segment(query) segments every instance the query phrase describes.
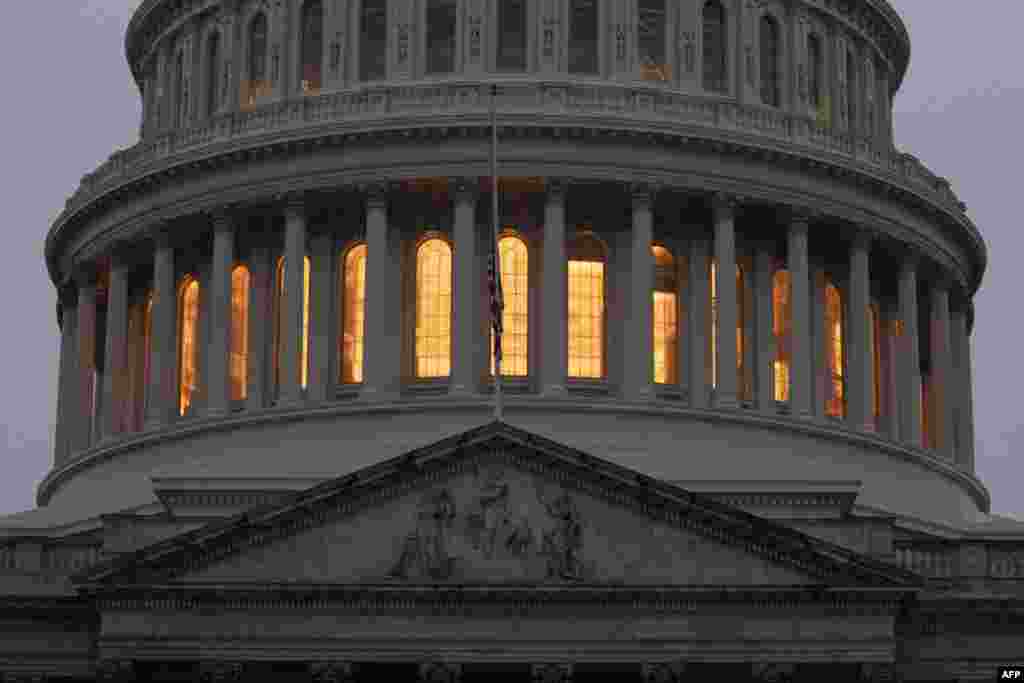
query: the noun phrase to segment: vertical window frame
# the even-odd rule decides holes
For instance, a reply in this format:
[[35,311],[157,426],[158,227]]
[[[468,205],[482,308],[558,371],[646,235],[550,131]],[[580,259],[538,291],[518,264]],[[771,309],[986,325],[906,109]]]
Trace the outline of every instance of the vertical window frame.
[[[356,241],[345,246],[339,253],[339,290],[341,294],[341,309],[339,319],[340,326],[338,347],[339,361],[339,382],[344,385],[361,384],[365,378],[366,269],[368,253],[368,247],[366,241]],[[350,328],[355,328],[358,321],[360,328],[351,341],[353,352],[348,352]],[[362,283],[350,282],[350,277],[361,268]],[[361,295],[354,300],[350,293],[352,286],[356,286]],[[352,258],[361,258],[361,264],[357,268]]]
[[[568,378],[572,381],[602,381],[607,379],[608,361],[608,337],[607,333],[608,315],[608,246],[593,230],[586,226],[580,226],[568,241],[566,246],[567,268],[567,324],[566,336],[567,344],[566,353]],[[572,307],[573,293],[573,279],[572,266],[573,262],[599,262],[601,266],[601,285],[599,294],[601,298],[597,336],[599,343],[599,371],[598,375],[588,374],[573,374],[573,340],[572,331],[573,311]],[[600,253],[599,258],[583,253],[582,242],[591,241]],[[581,362],[588,360],[582,357]],[[574,259],[574,251],[578,254]]]
[[[701,17],[702,57],[702,86],[705,91],[720,95],[727,95],[730,89],[729,66],[729,14],[721,0],[706,0],[702,6]],[[710,16],[713,11],[718,16]]]
[[[450,379],[453,362],[454,284],[454,249],[449,237],[440,231],[430,230],[423,233],[416,242],[413,253],[414,268],[413,279],[413,296],[414,306],[413,317],[412,372],[414,380],[420,382],[431,382],[444,381]],[[439,334],[432,337],[426,333],[420,334],[427,316],[424,305],[424,292],[421,286],[421,260],[424,256],[424,249],[434,242],[444,246],[447,264],[441,264],[441,268],[448,267],[447,292],[440,290],[441,305],[436,307],[435,313],[445,310],[448,331],[446,343]],[[447,365],[447,372],[436,371],[427,367],[430,357],[427,349],[422,349],[422,344],[432,338],[442,339],[442,347],[446,347],[447,359],[440,354],[434,354],[435,359],[441,359],[441,370]],[[444,306],[445,293],[447,297],[447,306]],[[438,275],[443,281],[443,271]],[[424,366],[421,370],[421,359]]]

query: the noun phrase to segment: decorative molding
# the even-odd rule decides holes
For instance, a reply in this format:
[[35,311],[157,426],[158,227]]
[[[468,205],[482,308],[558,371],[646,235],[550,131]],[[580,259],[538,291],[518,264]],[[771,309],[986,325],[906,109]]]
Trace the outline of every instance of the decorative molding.
[[126,683],[136,680],[134,662],[130,660],[114,659],[103,659],[98,662],[96,668],[96,678],[98,682],[107,683]]
[[462,668],[460,664],[440,661],[429,662],[421,663],[419,667],[419,681],[422,683],[460,683],[462,676]]
[[686,663],[681,661],[675,662],[657,662],[653,663],[645,662],[642,666],[642,677],[643,683],[681,683],[685,680],[686,668]]
[[572,663],[535,663],[531,665],[531,680],[535,683],[572,683],[574,667]]
[[309,665],[311,683],[355,683],[355,678],[354,665],[350,662],[316,662]]
[[[350,129],[375,121],[378,109],[415,116],[439,96],[453,116],[461,106],[471,110],[478,105],[462,101],[462,91],[479,94],[481,86],[447,85],[438,87],[368,88],[269,104],[250,112],[227,112],[201,122],[193,128],[158,134],[114,155],[93,173],[87,174],[47,236],[48,262],[53,273],[52,255],[55,238],[74,222],[82,221],[120,199],[151,191],[159,184],[183,174],[245,161],[248,156],[292,154],[323,144],[336,144],[362,136],[387,137],[397,131],[356,132]],[[593,110],[608,116],[604,103],[613,92],[638,94],[624,100],[628,117],[652,118],[631,125],[668,121],[671,125],[695,123],[717,130],[716,122],[722,117],[757,137],[767,132],[794,146],[793,151],[765,151],[762,146],[719,142],[709,138],[667,137],[677,144],[710,145],[715,152],[775,157],[805,166],[813,174],[826,170],[859,186],[867,184],[899,196],[958,226],[972,240],[979,273],[986,259],[980,235],[963,213],[961,205],[944,180],[933,175],[910,155],[881,153],[864,140],[815,131],[804,119],[781,112],[766,112],[762,106],[713,101],[654,89],[640,97],[641,88],[610,85],[568,86],[559,91],[571,93],[562,102],[538,103],[539,114],[568,116]],[[317,133],[314,139],[295,139],[213,156],[209,153],[243,135],[279,130],[293,136],[294,126],[307,120],[321,123],[335,120],[351,133]],[[538,95],[550,86],[521,83],[505,87],[515,91],[517,107],[529,100],[528,90]],[[404,134],[420,135],[431,131],[414,122],[404,121]],[[825,162],[810,158],[805,152],[823,150],[831,157]],[[650,136],[639,129],[627,135]],[[653,106],[641,106],[641,100],[653,100]],[[443,135],[462,134],[454,127]]]

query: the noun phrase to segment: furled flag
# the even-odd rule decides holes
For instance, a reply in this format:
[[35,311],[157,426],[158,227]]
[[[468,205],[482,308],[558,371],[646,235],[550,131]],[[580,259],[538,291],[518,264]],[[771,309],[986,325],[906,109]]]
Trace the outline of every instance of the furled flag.
[[495,364],[495,374],[500,373],[501,359],[501,347],[503,300],[503,295],[500,280],[500,269],[497,240],[493,240],[491,253],[488,263],[488,283],[490,299],[491,325],[493,333],[494,343],[493,351]]

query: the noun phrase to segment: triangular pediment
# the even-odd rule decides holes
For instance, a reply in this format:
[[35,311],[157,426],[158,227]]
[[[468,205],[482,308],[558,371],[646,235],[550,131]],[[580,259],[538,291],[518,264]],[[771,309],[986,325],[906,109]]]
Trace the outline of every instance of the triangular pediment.
[[445,583],[468,585],[569,583],[614,586],[759,586],[902,587],[917,584],[915,575],[909,573],[497,421],[307,490],[284,500],[161,542],[77,577],[80,584],[102,590],[128,585],[258,585],[277,584],[359,585]]

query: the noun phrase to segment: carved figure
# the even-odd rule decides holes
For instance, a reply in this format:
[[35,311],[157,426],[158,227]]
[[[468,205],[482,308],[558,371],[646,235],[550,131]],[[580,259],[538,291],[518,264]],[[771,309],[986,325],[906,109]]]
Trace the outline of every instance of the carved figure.
[[582,545],[582,526],[574,503],[567,493],[563,491],[560,496],[550,502],[541,500],[550,516],[555,520],[555,526],[553,530],[544,534],[542,552],[548,559],[547,573],[549,578],[555,577],[572,580],[581,580],[583,576],[583,568],[579,556]]
[[454,560],[448,552],[448,536],[456,513],[453,499],[446,489],[427,499],[422,506],[418,514],[417,530],[406,537],[403,543],[403,548],[399,558],[389,574],[394,577],[405,578],[418,574],[427,576],[434,579],[448,579],[453,572]]

